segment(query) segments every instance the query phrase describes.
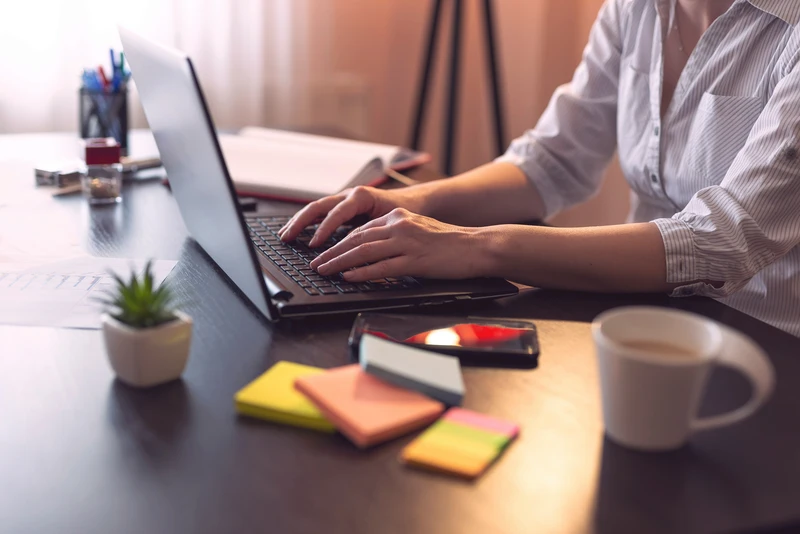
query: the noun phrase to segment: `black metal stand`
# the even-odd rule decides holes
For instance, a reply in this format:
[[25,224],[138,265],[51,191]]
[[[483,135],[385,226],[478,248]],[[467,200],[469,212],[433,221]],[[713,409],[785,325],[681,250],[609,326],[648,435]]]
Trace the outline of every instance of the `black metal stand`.
[[[444,150],[444,173],[452,176],[459,95],[459,82],[461,42],[461,35],[463,23],[463,0],[452,0],[452,28],[449,55],[449,65],[448,96],[443,144]],[[488,77],[497,156],[505,150],[505,142],[503,136],[503,119],[497,50],[495,44],[492,0],[482,0],[483,8],[482,14]],[[434,0],[430,16],[424,60],[421,71],[420,83],[417,94],[415,121],[412,128],[412,135],[409,147],[419,150],[427,104],[428,88],[431,81],[431,74],[435,50],[441,26],[442,0]]]

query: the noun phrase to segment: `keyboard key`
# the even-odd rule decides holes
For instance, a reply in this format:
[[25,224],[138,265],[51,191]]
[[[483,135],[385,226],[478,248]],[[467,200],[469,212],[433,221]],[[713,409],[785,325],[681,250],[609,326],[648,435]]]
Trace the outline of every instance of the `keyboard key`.
[[319,290],[319,292],[324,295],[334,294],[338,294],[339,292],[336,288],[332,287],[321,287],[317,289]]
[[355,285],[357,286],[356,287],[359,291],[364,292],[376,291],[378,289],[370,284],[366,283],[359,283]]
[[320,294],[318,290],[314,288],[308,287],[303,289],[310,295],[318,295]]

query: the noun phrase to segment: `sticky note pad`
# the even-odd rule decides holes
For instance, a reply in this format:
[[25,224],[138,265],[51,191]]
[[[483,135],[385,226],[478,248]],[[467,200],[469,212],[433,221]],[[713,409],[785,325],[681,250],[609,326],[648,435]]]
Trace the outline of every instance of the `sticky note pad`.
[[330,432],[334,432],[335,428],[309,400],[294,387],[295,380],[300,377],[317,375],[326,372],[322,369],[286,361],[282,361],[277,363],[266,372],[235,394],[235,406],[238,413],[275,422]]
[[480,475],[503,451],[507,446],[519,433],[518,425],[460,408],[451,408],[444,416],[403,449],[401,453],[401,460],[409,465],[460,476],[471,479]]
[[452,406],[461,405],[464,394],[464,385],[459,360],[455,357],[443,355],[385,340],[375,336],[364,334],[360,341],[360,364],[366,372],[395,385],[417,391]]
[[437,419],[444,410],[444,405],[417,392],[395,386],[364,372],[357,363],[314,375],[298,377],[294,386],[309,398],[338,430],[358,446],[364,448],[394,438],[423,427]]

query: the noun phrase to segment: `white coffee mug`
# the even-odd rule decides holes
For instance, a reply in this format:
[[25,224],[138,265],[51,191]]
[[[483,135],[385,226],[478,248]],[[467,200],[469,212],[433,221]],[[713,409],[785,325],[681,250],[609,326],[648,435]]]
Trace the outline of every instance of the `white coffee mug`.
[[[774,369],[761,348],[744,335],[699,315],[672,309],[643,306],[633,306],[613,309],[598,315],[591,326],[599,363],[604,424],[608,437],[621,445],[644,450],[668,450],[682,446],[693,431],[711,429],[741,421],[754,413],[768,398],[774,387]],[[696,416],[709,374],[714,365],[729,366],[746,375],[753,383],[753,395],[745,405],[728,413],[700,419]]]

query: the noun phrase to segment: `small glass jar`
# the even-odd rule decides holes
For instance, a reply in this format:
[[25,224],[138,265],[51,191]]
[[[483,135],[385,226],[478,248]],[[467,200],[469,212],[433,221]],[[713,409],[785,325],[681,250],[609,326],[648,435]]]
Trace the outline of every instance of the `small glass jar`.
[[90,204],[109,204],[121,202],[122,178],[122,163],[99,165],[86,165],[81,177],[83,193]]
[[112,138],[102,138],[100,139],[87,139],[85,143],[84,166],[81,171],[81,181],[83,193],[90,204],[112,204],[121,202],[122,182],[123,184],[122,165],[119,161],[120,157],[120,145]]

